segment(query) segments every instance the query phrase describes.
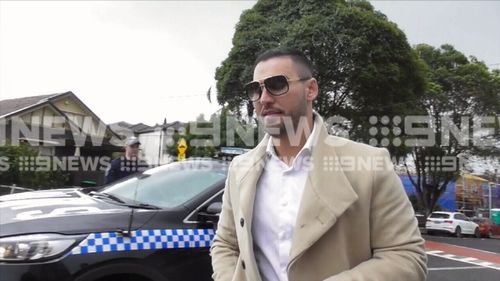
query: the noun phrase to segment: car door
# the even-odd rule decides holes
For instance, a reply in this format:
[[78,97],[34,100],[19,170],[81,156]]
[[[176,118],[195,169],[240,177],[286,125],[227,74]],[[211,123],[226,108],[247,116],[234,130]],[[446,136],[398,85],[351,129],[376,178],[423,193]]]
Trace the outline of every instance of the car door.
[[473,234],[475,229],[474,228],[474,223],[469,219],[471,218],[469,218],[464,215],[462,215],[462,220],[463,218],[464,223],[466,226],[467,231],[465,231],[469,234]]
[[468,217],[465,217],[466,221],[467,222],[470,233],[470,234],[474,234],[476,227],[476,223],[472,221],[472,219]]
[[463,220],[467,230],[466,233],[471,234],[475,233],[474,232],[474,228],[473,225],[474,225],[469,218],[464,215],[462,215],[462,220]]
[[470,233],[470,227],[467,222],[464,215],[462,214],[456,214],[455,213],[454,218],[457,222],[461,229],[462,233]]

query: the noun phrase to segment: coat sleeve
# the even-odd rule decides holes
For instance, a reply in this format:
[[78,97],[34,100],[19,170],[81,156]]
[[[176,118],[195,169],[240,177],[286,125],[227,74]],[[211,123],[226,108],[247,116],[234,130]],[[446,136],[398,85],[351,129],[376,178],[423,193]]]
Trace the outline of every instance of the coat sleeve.
[[373,257],[349,270],[326,279],[328,281],[374,281],[378,280],[389,281],[415,281],[426,280],[427,270],[427,259],[424,248],[424,242],[419,231],[412,207],[405,192],[400,179],[394,171],[387,150],[383,149],[382,154],[385,163],[384,167],[373,172],[373,186],[370,213],[370,238]]
[[234,221],[234,215],[232,205],[230,192],[232,183],[231,178],[231,169],[230,167],[223,196],[222,210],[220,216],[216,233],[210,252],[212,259],[213,274],[212,278],[216,281],[228,281],[232,280],[236,267],[239,254],[239,249]]
[[115,160],[111,161],[111,162],[108,169],[106,170],[105,175],[105,184],[107,184],[111,183],[116,180],[116,172],[118,168],[119,170],[119,163],[116,158]]

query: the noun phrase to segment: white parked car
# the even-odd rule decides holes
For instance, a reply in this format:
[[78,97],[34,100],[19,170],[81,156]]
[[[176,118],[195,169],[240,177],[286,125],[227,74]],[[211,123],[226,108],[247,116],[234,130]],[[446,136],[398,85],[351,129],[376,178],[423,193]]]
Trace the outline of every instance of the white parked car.
[[436,232],[445,232],[450,234],[454,234],[456,237],[460,237],[464,234],[473,235],[478,238],[481,236],[479,226],[470,219],[463,214],[458,212],[440,212],[434,212],[427,218],[426,225],[427,234],[432,234]]

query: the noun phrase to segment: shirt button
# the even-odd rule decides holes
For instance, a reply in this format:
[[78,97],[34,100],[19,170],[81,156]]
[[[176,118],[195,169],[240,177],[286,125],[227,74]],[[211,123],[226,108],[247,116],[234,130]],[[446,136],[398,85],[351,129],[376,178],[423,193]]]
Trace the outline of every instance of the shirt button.
[[240,222],[241,227],[245,226],[244,225],[244,219],[242,218],[241,217]]
[[241,265],[244,271],[246,268],[246,266],[244,260],[242,260],[241,263]]

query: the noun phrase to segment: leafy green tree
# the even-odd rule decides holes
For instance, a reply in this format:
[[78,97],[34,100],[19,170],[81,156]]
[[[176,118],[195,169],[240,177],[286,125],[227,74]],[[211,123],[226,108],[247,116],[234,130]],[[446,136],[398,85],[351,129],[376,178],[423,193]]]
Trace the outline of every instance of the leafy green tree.
[[0,148],[0,159],[7,165],[1,165],[7,170],[0,173],[0,183],[7,185],[15,185],[26,188],[49,189],[63,187],[67,181],[69,176],[58,168],[59,169],[41,170],[37,170],[36,166],[26,165],[30,162],[25,159],[35,159],[38,155],[38,150],[26,144],[21,144],[17,146],[7,145]]
[[258,140],[259,132],[255,124],[246,122],[241,120],[235,116],[226,108],[222,108],[218,113],[211,116],[209,121],[205,120],[204,116],[200,115],[195,122],[190,122],[185,130],[175,133],[171,145],[167,146],[167,150],[170,155],[176,158],[178,154],[177,145],[180,139],[184,138],[188,144],[188,148],[186,152],[186,157],[215,157],[222,147],[228,147],[249,148],[254,147]]
[[221,141],[219,147],[228,147],[253,148],[257,144],[263,132],[256,126],[254,122],[248,122],[239,118],[228,109],[226,108],[222,108],[219,114],[212,115],[210,121],[212,122],[220,124],[220,139]]
[[[185,139],[187,146],[186,154],[186,158],[197,157],[215,157],[216,149],[210,141],[211,137],[210,135],[201,135],[198,133],[193,134],[193,128],[211,128],[210,124],[205,120],[202,114],[197,117],[196,121],[188,123],[186,127],[175,133],[172,137],[172,142],[167,147],[167,153],[175,158],[173,159],[177,159],[178,153],[178,145],[181,138]],[[197,140],[198,144],[194,145]]]
[[[420,107],[426,114],[429,121],[423,127],[432,134],[434,143],[418,144],[412,147],[411,158],[415,165],[416,177],[415,181],[410,177],[415,188],[419,204],[423,206],[428,213],[433,211],[440,196],[444,193],[449,182],[457,179],[460,173],[460,160],[464,155],[471,154],[492,153],[499,148],[494,146],[495,140],[498,144],[498,119],[494,118],[495,134],[483,134],[481,137],[473,135],[475,125],[481,116],[498,116],[500,109],[500,86],[498,72],[488,70],[484,64],[473,57],[469,59],[463,54],[450,45],[442,45],[439,49],[422,43],[415,48],[420,57],[427,67],[427,89],[424,95],[419,99]],[[477,145],[477,140],[484,141],[492,141],[489,145]],[[456,128],[455,135],[450,131]]]
[[421,66],[416,55],[407,42],[405,35],[381,13],[375,11],[368,1],[315,0],[291,1],[260,0],[253,8],[242,13],[233,38],[233,46],[228,56],[216,70],[218,100],[220,104],[225,104],[239,115],[241,108],[246,108],[248,114],[252,116],[253,108],[252,102],[248,102],[243,92],[243,84],[252,80],[253,63],[258,54],[269,48],[284,46],[300,49],[310,58],[317,72],[315,76],[319,80],[320,94],[315,103],[315,108],[321,115],[328,117],[339,115],[349,120],[344,129],[349,131],[351,138],[362,140],[367,140],[369,136],[365,129],[370,115],[401,115],[413,110],[417,96],[423,91],[424,81]]

